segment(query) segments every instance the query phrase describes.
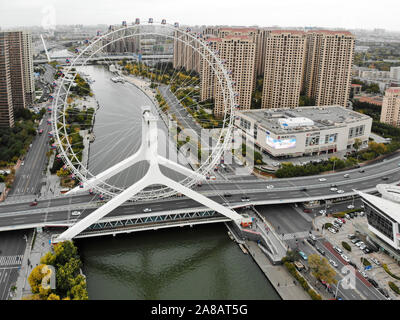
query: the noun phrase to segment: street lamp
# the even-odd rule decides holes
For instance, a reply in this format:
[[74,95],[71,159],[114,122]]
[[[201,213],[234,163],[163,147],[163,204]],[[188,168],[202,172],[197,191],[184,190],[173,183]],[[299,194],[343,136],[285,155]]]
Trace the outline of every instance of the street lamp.
[[334,298],[335,296],[335,300],[336,299],[338,291],[339,285],[344,279],[345,281],[345,278],[344,278],[340,280],[339,280],[337,284],[335,295]]

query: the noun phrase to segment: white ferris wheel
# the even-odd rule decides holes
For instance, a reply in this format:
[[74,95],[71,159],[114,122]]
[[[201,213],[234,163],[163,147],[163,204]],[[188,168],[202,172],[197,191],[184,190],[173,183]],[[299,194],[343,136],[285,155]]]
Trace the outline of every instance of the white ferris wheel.
[[[229,149],[232,138],[236,94],[230,76],[230,71],[225,69],[224,62],[201,34],[192,31],[188,28],[180,28],[178,24],[169,24],[164,20],[158,23],[150,19],[144,23],[136,19],[135,23],[109,28],[108,32],[97,36],[76,52],[75,56],[69,59],[57,86],[52,107],[52,132],[55,142],[53,146],[57,151],[57,159],[64,161],[64,169],[69,170],[70,177],[78,182],[77,192],[81,189],[111,199],[119,195],[144,176],[148,167],[143,161],[115,170],[116,167],[131,157],[140,149],[143,132],[143,120],[140,116],[143,108],[143,101],[130,101],[130,105],[120,104],[116,93],[114,111],[103,111],[101,100],[98,113],[103,115],[99,118],[95,113],[95,125],[88,124],[88,130],[95,139],[90,146],[89,161],[84,161],[84,148],[77,146],[71,136],[74,126],[70,119],[73,114],[79,112],[72,101],[77,75],[85,73],[86,68],[96,60],[103,70],[113,76],[109,70],[119,69],[120,78],[127,74],[127,69],[117,59],[123,52],[123,61],[139,71],[137,78],[152,85],[153,92],[175,92],[174,97],[163,98],[169,106],[169,110],[163,112],[157,100],[150,99],[147,93],[150,88],[124,84],[125,90],[140,90],[156,118],[158,127],[166,125],[165,119],[174,120],[180,128],[189,129],[194,120],[200,128],[214,128],[214,145],[203,152],[203,159],[199,165],[191,168],[195,174],[169,176],[183,186],[190,188],[199,183],[202,178],[210,174],[220,162],[225,150]],[[200,82],[199,74],[192,70],[172,69],[165,59],[165,52],[170,53],[174,43],[201,59],[202,68],[208,68],[215,76],[215,81],[206,89],[214,91],[218,85],[223,100],[224,110],[223,116],[216,120],[212,118],[212,101],[201,101],[199,94]],[[132,196],[128,200],[148,200],[164,198],[176,195],[177,191],[167,186],[155,183]],[[189,100],[190,116],[182,110]],[[173,107],[174,101],[183,107],[179,109]],[[147,74],[156,75],[153,79],[146,78]],[[143,76],[143,69],[148,73]],[[110,81],[109,86],[116,86]],[[94,89],[96,100],[98,94]]]

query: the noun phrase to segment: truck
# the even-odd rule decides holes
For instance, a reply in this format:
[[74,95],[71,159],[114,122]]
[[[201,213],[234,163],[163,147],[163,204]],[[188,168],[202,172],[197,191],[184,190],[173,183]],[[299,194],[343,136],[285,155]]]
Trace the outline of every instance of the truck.
[[242,217],[243,217],[241,221],[241,226],[244,227],[248,227],[252,225],[254,218],[253,218],[246,214],[243,214]]

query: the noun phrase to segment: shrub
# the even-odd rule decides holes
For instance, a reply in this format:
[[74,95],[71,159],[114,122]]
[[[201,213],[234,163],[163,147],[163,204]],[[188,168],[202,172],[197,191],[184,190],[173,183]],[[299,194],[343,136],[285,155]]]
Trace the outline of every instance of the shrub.
[[322,300],[322,297],[318,294],[312,289],[311,288],[307,291],[308,293],[312,299],[313,300]]
[[332,225],[331,223],[325,223],[324,225],[324,229],[327,229],[333,226]]
[[397,294],[400,294],[400,290],[395,283],[389,281],[388,284],[391,289]]
[[372,264],[365,258],[361,257],[361,262],[362,262],[364,266],[369,266]]
[[384,264],[382,265],[385,271],[392,277],[398,280],[400,280],[400,277],[396,275],[391,272],[386,264]]
[[343,241],[342,243],[343,249],[344,247],[347,251],[351,252],[351,247],[347,242]]

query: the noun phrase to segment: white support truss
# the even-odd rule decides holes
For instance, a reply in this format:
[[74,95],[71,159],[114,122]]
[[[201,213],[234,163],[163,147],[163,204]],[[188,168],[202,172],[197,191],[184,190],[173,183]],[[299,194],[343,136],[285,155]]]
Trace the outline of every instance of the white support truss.
[[[148,171],[144,177],[109,201],[60,235],[56,240],[58,242],[72,239],[77,235],[90,226],[95,223],[122,204],[147,187],[154,185],[164,185],[178,192],[231,219],[238,222],[242,219],[242,216],[230,209],[200,194],[165,176],[161,171],[159,166],[162,165],[187,176],[194,176],[204,180],[203,176],[161,156],[157,152],[158,143],[157,126],[157,118],[152,115],[149,107],[142,107],[142,145],[135,154],[101,173],[89,180],[84,186],[83,190],[86,190],[100,183],[140,161],[146,161],[150,164]],[[78,187],[69,192],[74,193],[83,188]]]

